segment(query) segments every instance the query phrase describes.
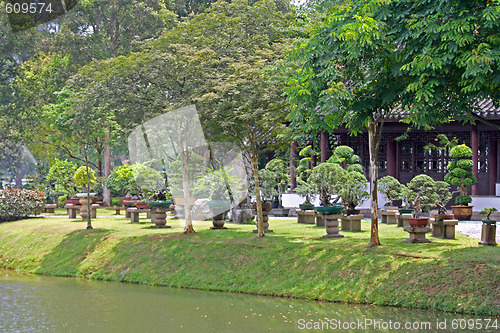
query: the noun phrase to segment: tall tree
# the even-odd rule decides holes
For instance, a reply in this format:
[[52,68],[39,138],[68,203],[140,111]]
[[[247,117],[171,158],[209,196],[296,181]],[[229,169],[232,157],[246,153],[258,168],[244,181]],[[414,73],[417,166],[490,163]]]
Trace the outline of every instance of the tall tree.
[[[401,68],[405,66],[414,50],[398,40],[407,33],[405,23],[393,19],[397,14],[394,5],[399,1],[376,0],[346,1],[327,10],[310,28],[308,37],[298,41],[290,52],[288,62],[296,70],[287,77],[287,86],[285,92],[293,110],[288,119],[299,126],[307,123],[313,117],[320,117],[333,129],[345,125],[353,135],[365,129],[368,133],[370,157],[370,179],[372,206],[371,211],[372,216],[370,245],[380,245],[378,233],[378,201],[377,192],[378,170],[377,164],[379,147],[384,123],[389,117],[397,116],[404,117],[408,123],[428,128],[433,125],[450,119],[451,111],[441,108],[426,108],[422,111],[423,105],[415,103],[414,95],[405,89],[410,83],[409,75],[403,75]],[[413,38],[417,40],[419,35],[415,34]]]

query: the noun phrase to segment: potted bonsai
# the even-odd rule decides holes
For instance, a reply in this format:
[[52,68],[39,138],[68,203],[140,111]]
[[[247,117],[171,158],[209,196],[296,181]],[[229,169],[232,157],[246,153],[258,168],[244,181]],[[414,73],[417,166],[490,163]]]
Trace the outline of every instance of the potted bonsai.
[[289,209],[285,209],[282,205],[282,194],[286,191],[290,178],[288,171],[285,164],[283,160],[278,158],[274,158],[267,163],[265,168],[273,173],[275,178],[275,184],[276,194],[273,201],[277,204],[277,208],[273,206],[273,215],[278,216],[287,216],[289,212]]
[[231,170],[226,168],[222,168],[211,172],[210,172],[197,179],[194,187],[194,191],[197,192],[197,196],[207,197],[211,200],[206,203],[213,213],[213,225],[212,229],[226,229],[224,223],[226,212],[231,209],[232,201],[232,193],[230,189],[238,191],[241,187],[241,181],[239,178],[235,177],[230,174]]
[[481,220],[483,221],[481,236],[481,240],[478,245],[483,245],[496,246],[496,221],[491,219],[490,214],[498,210],[495,208],[485,208],[478,214],[486,215],[486,219]]
[[434,191],[435,182],[432,178],[426,175],[416,175],[408,184],[408,189],[412,190],[417,194],[413,204],[414,209],[413,216],[409,221],[410,226],[419,227],[424,227],[428,225],[429,217],[421,217],[422,210],[422,206],[426,206],[428,207],[435,203],[437,197]]
[[471,218],[472,214],[472,206],[467,205],[472,202],[472,198],[468,194],[468,187],[469,187],[477,183],[477,179],[472,172],[473,167],[472,154],[472,149],[464,144],[453,147],[450,151],[450,157],[454,160],[449,163],[447,167],[449,173],[445,175],[444,181],[452,185],[457,186],[458,190],[452,193],[459,193],[455,200],[455,206],[452,206],[453,213],[458,220],[467,220]]
[[369,198],[369,193],[366,191],[367,187],[367,181],[364,175],[356,171],[346,172],[344,179],[342,180],[342,184],[339,190],[339,194],[342,198],[344,202],[347,206],[346,215],[355,215],[360,213],[360,211],[355,209],[360,203]]
[[436,221],[441,220],[447,219],[451,219],[455,216],[452,214],[448,214],[446,207],[447,203],[451,200],[452,196],[450,189],[450,185],[443,181],[436,181],[434,188],[436,195],[437,200],[436,201],[436,205],[439,213],[435,217]]
[[309,181],[305,181],[299,178],[297,187],[293,190],[303,196],[306,200],[301,204],[299,204],[299,208],[303,211],[308,210],[313,210],[315,206],[311,203],[311,199],[314,194],[315,194],[316,190],[316,186]]
[[379,179],[378,186],[379,190],[382,194],[386,200],[386,202],[384,206],[391,207],[395,206],[395,201],[403,198],[402,192],[404,186],[395,178],[391,176],[386,176]]
[[320,200],[321,206],[315,209],[322,214],[334,214],[339,213],[344,209],[344,205],[336,202],[341,198],[338,193],[342,185],[342,181],[346,178],[347,173],[340,165],[332,163],[321,163],[313,169],[310,178],[311,183],[315,185],[318,193],[320,194]]
[[481,220],[484,224],[495,225],[497,221],[496,220],[492,220],[490,216],[493,212],[497,212],[497,209],[495,208],[486,208],[479,212],[480,215],[486,215],[486,219]]

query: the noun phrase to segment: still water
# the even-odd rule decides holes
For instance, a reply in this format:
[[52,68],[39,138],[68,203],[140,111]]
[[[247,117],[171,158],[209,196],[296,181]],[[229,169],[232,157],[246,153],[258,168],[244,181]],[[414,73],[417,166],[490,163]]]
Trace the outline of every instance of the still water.
[[[357,306],[247,295],[156,287],[68,278],[57,278],[20,274],[12,271],[0,270],[0,332],[181,332],[306,332],[308,327],[323,327],[326,332],[396,332],[396,322],[401,325],[400,332],[470,332],[472,327],[466,328],[467,322],[475,327],[480,323],[485,325],[488,320],[500,320],[495,318],[475,317],[438,312],[369,306]],[[493,328],[485,331],[484,326],[480,332],[500,332]],[[353,329],[340,329],[347,323]],[[439,322],[442,329],[436,328]],[[379,322],[375,329],[374,322]],[[464,329],[460,330],[460,323]]]

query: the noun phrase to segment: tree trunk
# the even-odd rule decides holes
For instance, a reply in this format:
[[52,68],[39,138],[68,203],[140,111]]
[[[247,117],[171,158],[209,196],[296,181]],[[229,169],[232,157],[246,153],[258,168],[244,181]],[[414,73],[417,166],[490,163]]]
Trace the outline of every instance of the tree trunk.
[[371,220],[371,237],[369,246],[381,245],[380,242],[378,232],[378,192],[377,194],[378,186],[378,168],[377,164],[378,158],[378,150],[380,142],[380,137],[377,131],[377,125],[379,124],[373,122],[368,125],[369,142],[370,162],[370,187],[372,203],[371,210],[372,219]]
[[195,232],[193,228],[191,215],[189,199],[190,199],[189,186],[188,156],[186,152],[183,147],[181,152],[182,166],[182,172],[183,190],[184,200],[185,226],[184,233],[193,233]]
[[110,136],[111,129],[109,129],[109,133],[107,137],[106,138],[106,143],[104,147],[104,186],[103,193],[104,201],[106,206],[111,206],[111,193],[110,189],[107,188],[107,184],[108,178],[111,172],[111,153],[109,144]]
[[252,170],[254,175],[255,185],[256,198],[257,216],[257,223],[258,235],[259,237],[263,237],[265,236],[263,223],[262,202],[261,200],[260,189],[258,171],[258,155],[254,154],[250,158],[252,166]]
[[87,150],[85,147],[85,161],[86,165],[87,183],[87,229],[93,229],[92,225],[91,224],[91,211],[90,206],[91,208],[90,189],[90,174],[88,158],[87,154]]

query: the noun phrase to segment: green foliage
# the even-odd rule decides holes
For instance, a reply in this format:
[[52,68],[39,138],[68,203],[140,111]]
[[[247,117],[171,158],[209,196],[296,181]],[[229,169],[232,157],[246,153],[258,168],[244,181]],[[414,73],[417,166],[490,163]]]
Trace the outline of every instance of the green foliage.
[[386,205],[393,205],[393,201],[400,199],[402,199],[403,195],[403,191],[404,186],[395,178],[391,176],[383,176],[378,182],[378,187],[379,191],[383,194],[387,202]]
[[193,189],[197,195],[210,198],[212,200],[227,200],[232,202],[232,196],[236,196],[236,192],[242,190],[242,180],[231,174],[232,168],[222,168],[220,169],[211,171],[204,174],[200,177],[196,179]]
[[[337,164],[327,163],[321,163],[314,168],[308,181],[316,186],[316,190],[320,195],[320,201],[322,206],[330,206],[333,202],[333,196],[339,193],[339,191],[343,185],[342,183],[347,176],[347,172],[343,168]],[[340,197],[340,196],[334,201],[336,202]]]
[[275,173],[268,169],[260,169],[259,172],[259,184],[261,191],[263,197],[265,201],[273,201],[278,194],[276,187],[277,186],[276,175]]
[[490,220],[490,217],[491,213],[498,211],[496,208],[485,208],[478,213],[481,215],[487,215],[486,218],[486,220]]
[[429,212],[435,205],[437,199],[437,195],[435,191],[435,182],[432,178],[427,175],[422,174],[414,177],[407,185],[408,188],[418,194],[414,202],[414,208],[416,217],[419,217],[420,211]]
[[74,185],[74,181],[73,177],[77,169],[77,165],[67,160],[60,160],[56,158],[50,168],[46,179],[49,183],[61,186],[67,194],[71,196],[75,194]]
[[116,195],[120,196],[124,196],[127,194],[137,194],[138,192],[137,186],[135,182],[133,170],[132,166],[128,165],[122,165],[114,168],[113,169],[107,181],[107,185],[108,189],[112,190]]
[[87,172],[87,167],[84,166],[80,166],[76,171],[73,176],[73,181],[76,187],[77,187],[85,191],[87,188],[87,186],[88,182],[91,190],[97,183],[97,181],[94,170],[90,168],[88,168],[88,175]]
[[8,189],[0,190],[0,222],[17,220],[25,218],[32,214],[36,215],[41,213],[43,210],[46,198],[44,193],[32,190]]
[[451,200],[452,196],[452,194],[450,191],[450,186],[448,183],[441,181],[436,181],[434,185],[434,189],[436,194],[436,205],[438,209],[438,213],[441,214],[446,214],[446,207],[447,203]]
[[456,160],[450,162],[447,167],[449,172],[446,174],[444,180],[450,184],[458,187],[458,191],[460,194],[456,197],[455,202],[458,205],[467,205],[473,200],[468,194],[468,187],[469,187],[477,183],[477,179],[472,172],[473,167],[472,154],[472,149],[464,144],[454,146],[450,151],[450,157]]
[[311,197],[315,194],[317,193],[317,189],[316,184],[314,184],[308,180],[309,181],[305,181],[299,178],[297,182],[297,187],[293,191],[305,197],[304,205],[305,204],[311,204]]
[[369,194],[367,191],[367,180],[365,176],[361,173],[354,171],[350,171],[352,172],[347,172],[342,180],[340,185],[339,194],[350,209],[355,209],[360,203],[369,198]]
[[63,196],[59,196],[57,200],[57,203],[59,208],[63,208],[65,205],[66,200],[68,199],[68,196],[64,195]]
[[460,145],[458,145],[454,147],[450,150],[450,157],[454,159],[467,158],[465,159],[472,158],[472,149],[464,144]]

